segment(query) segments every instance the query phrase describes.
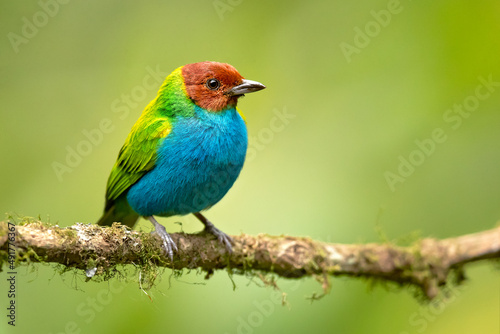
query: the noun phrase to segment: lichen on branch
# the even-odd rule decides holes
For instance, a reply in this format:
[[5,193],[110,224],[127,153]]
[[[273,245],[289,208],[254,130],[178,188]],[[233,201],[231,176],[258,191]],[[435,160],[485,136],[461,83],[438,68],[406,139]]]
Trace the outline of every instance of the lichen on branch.
[[[233,250],[231,254],[210,235],[205,233],[192,234],[178,233],[171,234],[179,249],[172,263],[162,249],[162,242],[152,234],[135,231],[116,223],[111,227],[103,227],[93,224],[77,224],[65,228],[36,221],[30,221],[15,226],[15,238],[11,239],[16,249],[18,262],[50,262],[102,275],[120,265],[133,264],[138,267],[155,266],[177,269],[202,269],[208,276],[216,270],[227,269],[236,274],[261,273],[271,273],[286,278],[299,278],[307,276],[314,276],[323,282],[323,289],[328,290],[328,276],[346,276],[370,278],[418,287],[429,300],[439,294],[439,288],[447,283],[450,272],[455,271],[461,273],[466,263],[493,258],[500,258],[500,227],[478,233],[440,240],[429,238],[422,239],[405,248],[388,243],[348,244],[325,243],[302,237],[258,235],[254,236],[243,234],[232,237],[234,241]],[[0,268],[8,261],[8,222],[0,222]]]

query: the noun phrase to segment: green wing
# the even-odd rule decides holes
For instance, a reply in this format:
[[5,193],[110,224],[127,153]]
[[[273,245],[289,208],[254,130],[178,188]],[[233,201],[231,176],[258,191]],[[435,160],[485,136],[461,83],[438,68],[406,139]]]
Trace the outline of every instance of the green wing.
[[131,131],[119,153],[118,158],[112,170],[107,184],[106,199],[106,208],[109,208],[118,197],[131,186],[135,183],[147,172],[153,168],[156,162],[157,153],[157,149],[160,143],[171,131],[171,125],[168,118],[160,117],[155,117],[152,115],[143,114],[133,127]]

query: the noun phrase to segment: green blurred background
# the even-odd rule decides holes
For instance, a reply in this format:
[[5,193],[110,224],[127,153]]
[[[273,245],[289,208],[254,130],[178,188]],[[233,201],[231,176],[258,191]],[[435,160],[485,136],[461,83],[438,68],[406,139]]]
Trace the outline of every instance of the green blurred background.
[[[304,236],[324,241],[349,243],[380,241],[377,225],[392,239],[420,231],[422,236],[447,237],[493,228],[500,215],[500,83],[500,3],[496,1],[356,1],[254,1],[232,0],[171,2],[156,1],[42,2],[1,1],[0,81],[2,98],[0,138],[0,211],[19,216],[32,216],[64,226],[79,222],[96,222],[103,207],[105,183],[120,147],[144,107],[154,97],[162,79],[147,76],[159,69],[163,76],[185,63],[210,60],[232,63],[245,77],[262,82],[269,88],[242,100],[239,105],[248,119],[251,153],[240,177],[228,195],[206,215],[224,232]],[[410,291],[370,287],[366,282],[345,278],[333,278],[331,294],[311,304],[307,297],[322,290],[315,280],[277,281],[288,297],[289,306],[275,305],[273,291],[242,277],[235,277],[235,292],[226,272],[218,272],[208,281],[194,271],[175,279],[167,269],[148,299],[131,276],[129,282],[85,283],[81,275],[55,274],[52,266],[18,267],[18,315],[15,329],[7,325],[3,311],[0,332],[25,333],[172,333],[301,333],[498,333],[500,312],[499,274],[491,265],[479,264],[467,267],[469,280],[462,288],[451,290],[450,297],[425,306],[414,299]],[[384,173],[397,173],[401,158],[410,159],[410,154],[419,165],[391,189]],[[416,142],[431,138],[434,129],[442,129],[446,139],[421,161]],[[160,220],[171,231],[182,229],[193,233],[203,227],[190,216]],[[87,154],[59,177],[54,170],[54,161],[65,165],[68,150],[82,150]],[[85,132],[97,129],[103,119],[110,119],[113,128],[88,147]],[[466,103],[471,112],[447,122],[444,118],[451,107]],[[475,99],[476,87],[492,76],[488,98]],[[6,285],[2,278],[0,293],[3,309],[7,306]],[[275,117],[285,114],[291,115],[280,123]],[[142,222],[138,228],[149,230],[150,225]],[[349,43],[351,55],[342,51]]]

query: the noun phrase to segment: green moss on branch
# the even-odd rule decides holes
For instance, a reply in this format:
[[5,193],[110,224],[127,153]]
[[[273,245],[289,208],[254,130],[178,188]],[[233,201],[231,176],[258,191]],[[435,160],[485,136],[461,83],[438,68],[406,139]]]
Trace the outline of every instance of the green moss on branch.
[[[428,299],[434,298],[446,283],[450,272],[461,272],[456,277],[463,277],[461,271],[464,265],[470,262],[491,258],[500,258],[500,228],[469,235],[441,240],[427,238],[419,240],[406,248],[390,244],[341,244],[325,243],[301,237],[259,235],[255,236],[246,235],[232,236],[234,241],[233,253],[229,254],[217,241],[205,233],[193,234],[176,233],[171,235],[179,249],[171,263],[163,251],[161,241],[151,234],[133,231],[119,224],[108,227],[102,227],[92,224],[77,224],[65,228],[29,219],[16,226],[14,245],[17,251],[16,258],[17,263],[38,262],[50,262],[85,271],[88,277],[109,279],[118,271],[117,266],[132,264],[141,271],[141,284],[147,288],[151,286],[163,267],[179,270],[185,268],[205,271],[208,277],[216,270],[225,269],[234,274],[252,274],[271,273],[286,278],[316,277],[326,292],[329,288],[329,276],[343,276],[362,277],[418,287]],[[8,222],[0,222],[0,268],[8,262]]]

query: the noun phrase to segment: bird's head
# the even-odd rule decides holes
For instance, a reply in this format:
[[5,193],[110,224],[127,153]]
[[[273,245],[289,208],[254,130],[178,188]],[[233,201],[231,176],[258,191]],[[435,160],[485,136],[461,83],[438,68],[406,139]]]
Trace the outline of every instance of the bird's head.
[[228,107],[235,107],[239,98],[245,94],[261,90],[267,88],[262,84],[255,81],[244,79],[233,66],[225,63],[212,62],[208,61],[198,63],[188,64],[182,67],[182,74],[187,94],[190,99],[198,106],[212,112],[222,111]]

